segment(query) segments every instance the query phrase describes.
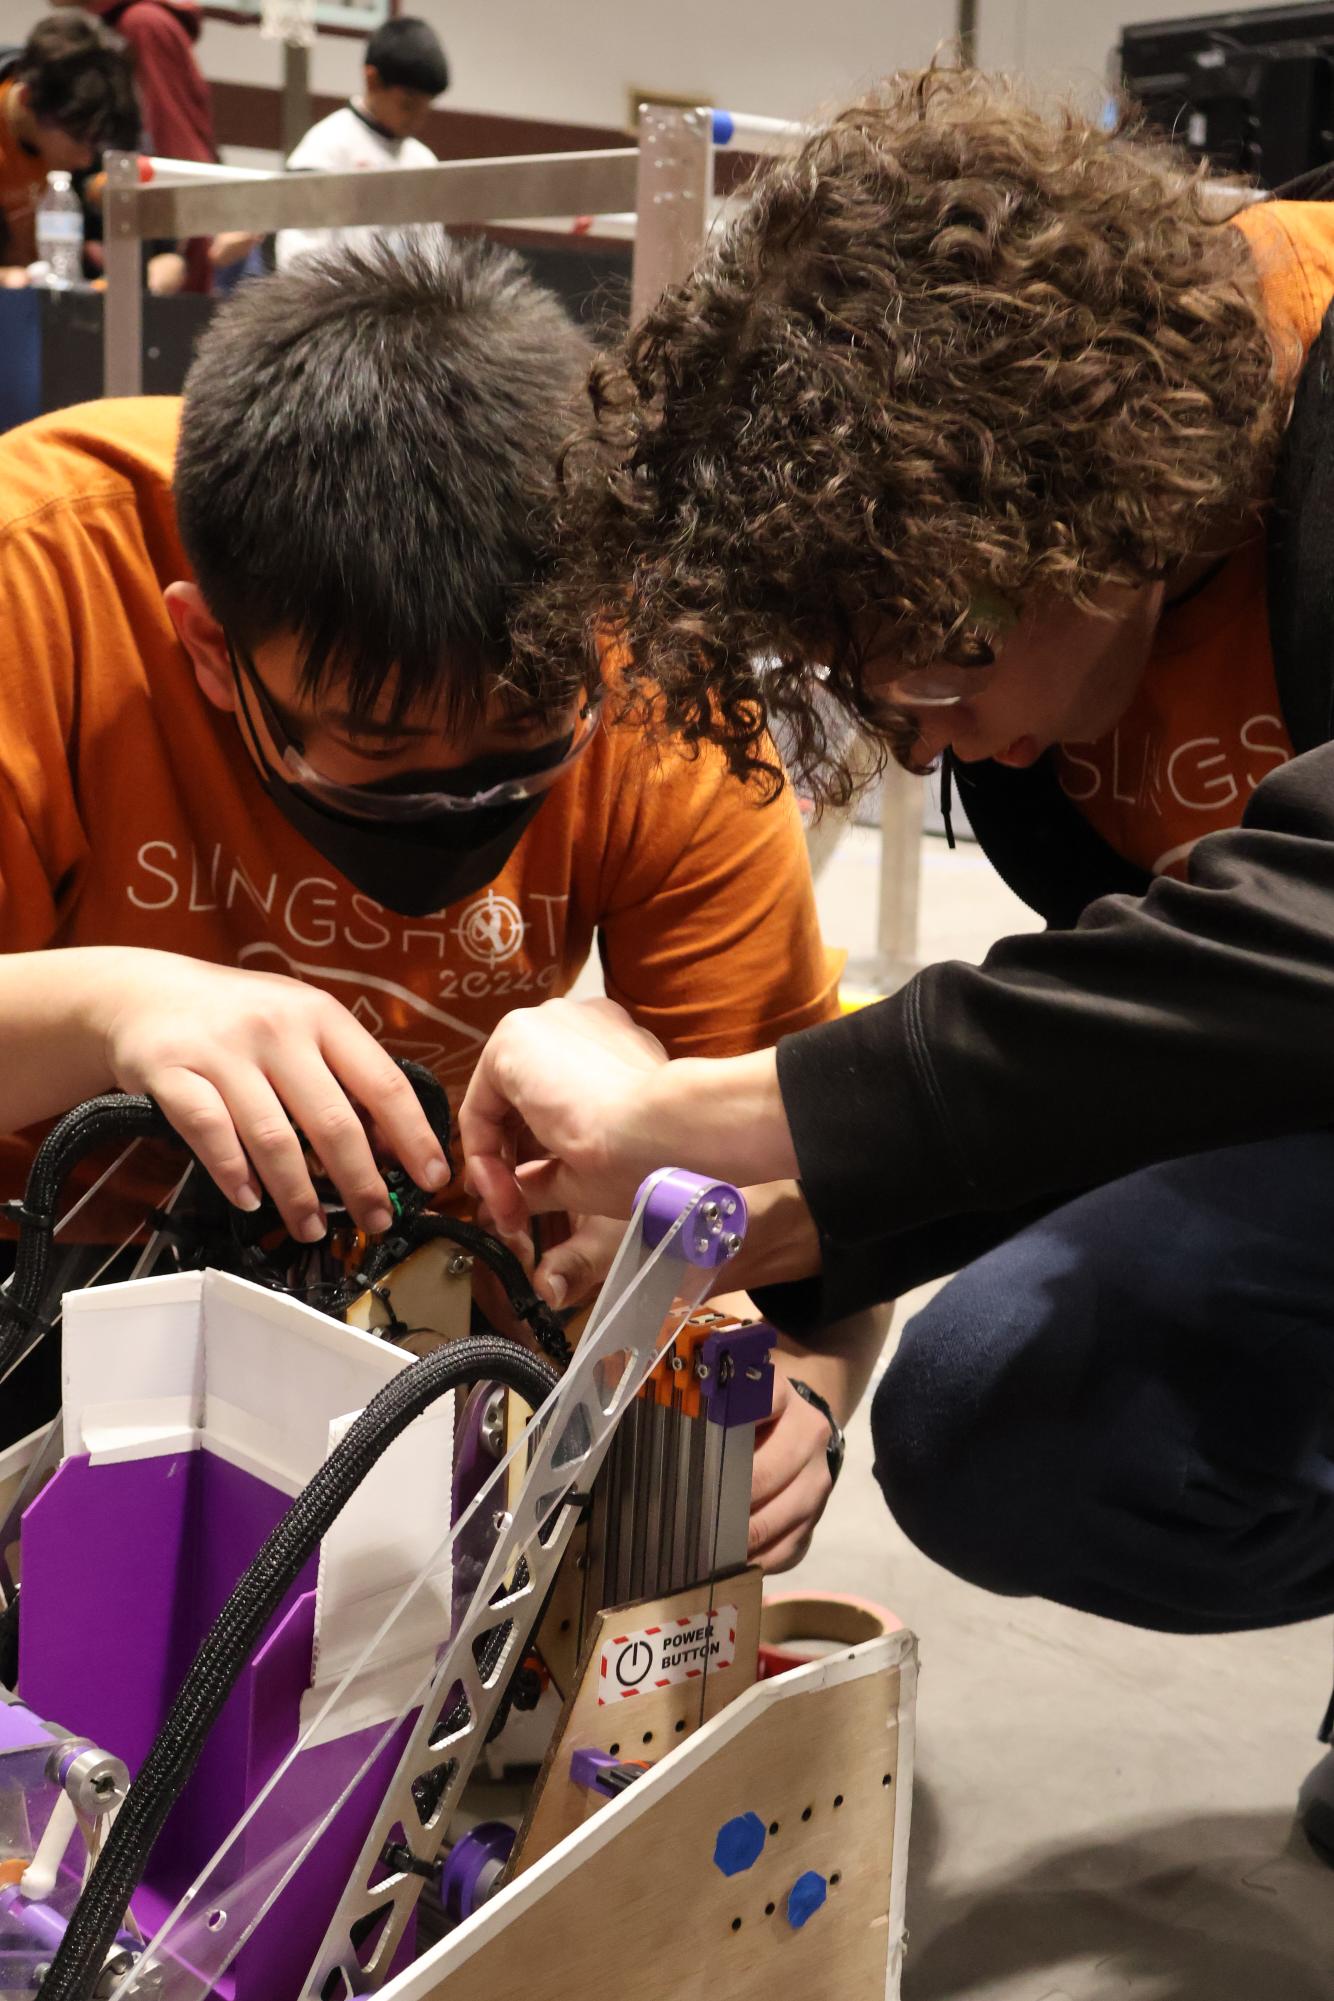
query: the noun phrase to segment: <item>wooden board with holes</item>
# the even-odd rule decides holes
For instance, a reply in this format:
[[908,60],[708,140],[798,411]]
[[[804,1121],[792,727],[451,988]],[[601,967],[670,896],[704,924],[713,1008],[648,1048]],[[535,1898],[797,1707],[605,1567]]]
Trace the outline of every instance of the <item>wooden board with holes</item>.
[[469,1331],[472,1299],[471,1260],[461,1255],[458,1246],[446,1239],[433,1239],[421,1245],[390,1271],[382,1285],[361,1295],[346,1312],[347,1324],[372,1333],[388,1326],[392,1319],[381,1293],[392,1302],[395,1317],[413,1332],[400,1343],[417,1353],[429,1352],[442,1341],[461,1340]]
[[[899,1989],[912,1765],[916,1643],[900,1631],[754,1686],[389,1985],[383,2001],[491,2001],[539,1987],[547,2001],[752,2001],[845,1995],[852,2001],[894,2001]],[[716,1860],[723,1828],[751,1815],[764,1837],[758,1852],[733,1838],[728,1875]]]
[[583,1572],[588,1539],[587,1526],[582,1522],[572,1534],[561,1562],[536,1634],[536,1646],[563,1701],[570,1696],[576,1685],[580,1662],[580,1632],[584,1581]]
[[[599,1797],[569,1779],[571,1758],[577,1750],[594,1749],[628,1761],[655,1761],[753,1684],[756,1677],[762,1585],[761,1573],[753,1568],[725,1580],[688,1589],[674,1595],[600,1613],[594,1621],[572,1692],[567,1699],[521,1830],[510,1873],[525,1871],[601,1807]],[[694,1631],[713,1609],[726,1606],[736,1611],[735,1634],[725,1645],[730,1665],[704,1673],[688,1670],[662,1687],[635,1685],[630,1693],[602,1674],[604,1656],[620,1638],[632,1641],[620,1658],[646,1657],[651,1642],[636,1642],[635,1636],[679,1626]]]

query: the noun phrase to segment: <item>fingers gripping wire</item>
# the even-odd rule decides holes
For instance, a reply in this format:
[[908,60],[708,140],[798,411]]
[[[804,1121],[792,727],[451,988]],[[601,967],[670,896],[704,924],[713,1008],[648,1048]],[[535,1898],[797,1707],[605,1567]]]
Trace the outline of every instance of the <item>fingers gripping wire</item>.
[[[200,1196],[188,1214],[148,1214],[144,1221],[174,1248],[183,1266],[216,1265],[288,1294],[334,1317],[341,1314],[368,1289],[380,1288],[395,1265],[426,1240],[448,1236],[494,1270],[515,1313],[529,1324],[541,1349],[563,1367],[571,1354],[558,1318],[535,1293],[519,1261],[500,1241],[476,1226],[428,1212],[429,1196],[399,1166],[390,1166],[385,1175],[396,1223],[369,1247],[354,1271],[308,1278],[310,1247],[294,1243],[271,1200],[251,1215],[226,1205],[202,1173],[194,1177]],[[8,1208],[19,1229],[13,1278],[0,1295],[0,1382],[57,1321],[60,1307],[44,1311],[55,1238],[144,1139],[184,1144],[151,1098],[110,1093],[75,1108],[54,1127],[36,1154],[22,1201]],[[448,1162],[451,1117],[448,1097],[436,1078],[420,1065],[404,1062],[403,1067]],[[120,1139],[128,1143],[97,1183],[58,1221],[59,1198],[72,1172],[93,1150]]]

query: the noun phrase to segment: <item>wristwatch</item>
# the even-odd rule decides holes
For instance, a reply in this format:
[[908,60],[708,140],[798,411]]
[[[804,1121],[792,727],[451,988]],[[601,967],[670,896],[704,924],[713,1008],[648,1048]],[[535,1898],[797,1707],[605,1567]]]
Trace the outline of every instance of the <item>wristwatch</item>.
[[846,1441],[845,1434],[826,1399],[805,1382],[795,1378],[789,1378],[790,1387],[807,1403],[824,1417],[830,1429],[830,1437],[827,1449],[827,1462],[832,1484],[836,1484],[843,1467],[846,1454]]

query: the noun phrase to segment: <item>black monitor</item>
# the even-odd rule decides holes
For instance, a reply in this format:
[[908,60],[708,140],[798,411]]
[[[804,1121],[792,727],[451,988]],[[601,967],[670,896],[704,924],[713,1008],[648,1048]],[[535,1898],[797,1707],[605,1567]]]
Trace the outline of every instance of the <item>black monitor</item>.
[[1123,89],[1145,110],[1151,122],[1194,153],[1225,169],[1243,171],[1271,189],[1334,160],[1334,5],[1295,5],[1233,11],[1125,27],[1118,48]]

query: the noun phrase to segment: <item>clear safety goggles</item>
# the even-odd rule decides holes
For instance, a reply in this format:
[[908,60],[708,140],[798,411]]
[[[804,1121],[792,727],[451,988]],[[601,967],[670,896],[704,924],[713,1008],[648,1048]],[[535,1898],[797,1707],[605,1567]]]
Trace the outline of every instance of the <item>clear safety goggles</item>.
[[980,694],[993,679],[997,664],[997,650],[1001,640],[1017,623],[1017,614],[1008,603],[989,594],[975,598],[969,608],[972,620],[940,660],[902,673],[876,690],[881,701],[898,708],[953,707]]
[[327,777],[308,761],[302,741],[292,733],[249,657],[228,637],[228,652],[252,743],[256,737],[246,698],[251,695],[285,774],[323,804],[341,813],[398,824],[444,814],[466,814],[519,803],[544,793],[562,779],[580,759],[597,733],[601,716],[596,702],[585,692],[571,728],[559,738],[527,751],[495,754],[452,769],[405,772],[383,780],[351,785]]

